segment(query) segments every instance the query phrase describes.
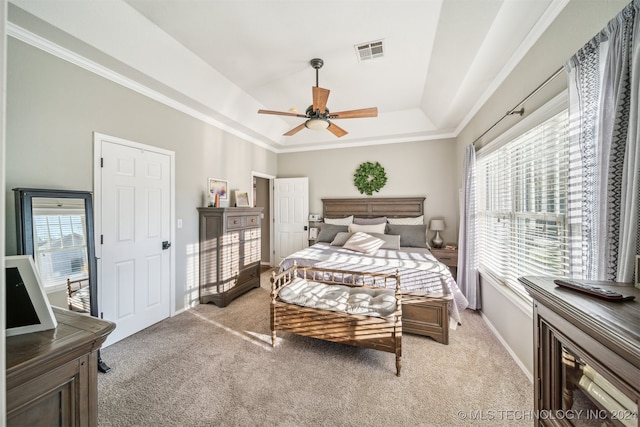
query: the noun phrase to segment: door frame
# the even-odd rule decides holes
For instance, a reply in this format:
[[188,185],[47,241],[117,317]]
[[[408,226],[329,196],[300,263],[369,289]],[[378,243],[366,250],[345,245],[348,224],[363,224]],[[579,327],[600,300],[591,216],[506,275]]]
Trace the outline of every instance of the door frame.
[[[169,156],[170,160],[170,238],[172,245],[170,252],[170,293],[169,297],[170,311],[170,318],[176,314],[175,301],[175,248],[175,239],[176,235],[175,218],[175,151],[168,150],[100,133],[94,131],[93,135],[94,143],[94,186],[93,190],[94,198],[94,217],[95,215],[94,227],[96,247],[97,268],[98,278],[101,278],[102,268],[101,260],[102,256],[102,246],[100,243],[100,237],[102,234],[102,195],[101,190],[102,186],[101,163],[101,144],[103,140],[128,147],[152,152]],[[102,291],[103,287],[99,285],[98,300],[98,311],[100,314],[102,307]]]
[[[274,233],[273,202],[273,195],[274,179],[276,179],[276,176],[271,175],[255,171],[251,171],[250,183],[254,183],[253,182],[254,177],[264,178],[269,180],[269,189],[270,187],[269,196],[269,218],[271,218],[269,242],[269,263],[272,268],[274,265]],[[251,199],[250,201],[252,207],[253,205],[253,192],[251,192]]]

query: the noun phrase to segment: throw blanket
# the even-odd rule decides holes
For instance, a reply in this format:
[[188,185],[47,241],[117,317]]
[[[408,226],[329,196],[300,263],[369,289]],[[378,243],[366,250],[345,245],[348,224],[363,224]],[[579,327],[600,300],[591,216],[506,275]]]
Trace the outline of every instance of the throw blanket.
[[428,249],[418,248],[403,248],[399,250],[379,249],[374,255],[367,255],[337,246],[332,246],[327,243],[316,243],[289,256],[280,263],[280,272],[292,266],[295,261],[298,266],[313,266],[332,269],[393,274],[399,269],[401,277],[401,288],[403,292],[430,295],[452,294],[454,298],[449,307],[449,312],[452,319],[452,327],[460,323],[460,312],[468,306],[468,301],[458,287],[447,266],[437,261]]

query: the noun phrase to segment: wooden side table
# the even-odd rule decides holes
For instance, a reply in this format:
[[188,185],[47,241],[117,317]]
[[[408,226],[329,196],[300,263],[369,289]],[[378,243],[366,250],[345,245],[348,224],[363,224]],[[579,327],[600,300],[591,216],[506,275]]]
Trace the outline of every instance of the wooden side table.
[[449,267],[455,280],[457,277],[458,254],[458,250],[442,249],[431,249],[432,254],[436,257],[437,260]]

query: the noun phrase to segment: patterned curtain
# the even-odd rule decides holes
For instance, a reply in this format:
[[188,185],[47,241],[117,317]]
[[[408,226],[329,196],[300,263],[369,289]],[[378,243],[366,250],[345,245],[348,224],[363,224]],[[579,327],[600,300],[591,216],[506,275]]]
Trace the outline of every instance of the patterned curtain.
[[461,206],[461,223],[460,227],[458,260],[457,281],[459,287],[469,302],[469,308],[476,310],[481,308],[481,302],[479,288],[479,279],[477,255],[476,222],[477,213],[476,204],[476,155],[474,145],[466,147],[463,172],[464,173]]
[[629,282],[633,280],[635,255],[640,252],[640,239],[638,235],[638,201],[640,194],[640,129],[638,104],[640,93],[640,0],[634,0],[595,37],[571,58],[566,65],[569,81],[570,145],[577,147],[575,155],[570,155],[570,193],[579,196],[569,200],[569,220],[572,225],[571,256],[573,276],[586,279]]

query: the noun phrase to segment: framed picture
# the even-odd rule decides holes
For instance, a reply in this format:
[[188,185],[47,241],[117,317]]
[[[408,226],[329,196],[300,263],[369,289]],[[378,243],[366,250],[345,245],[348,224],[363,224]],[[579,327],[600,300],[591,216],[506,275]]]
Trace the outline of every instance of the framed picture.
[[35,268],[35,264],[31,255],[5,256],[6,292],[6,336],[17,335],[57,328],[57,322],[54,315]]
[[208,189],[210,197],[211,198],[217,194],[219,195],[219,200],[228,200],[228,181],[214,178],[208,178]]
[[236,206],[239,207],[250,207],[249,202],[248,193],[246,192],[236,191],[235,196],[236,194]]

